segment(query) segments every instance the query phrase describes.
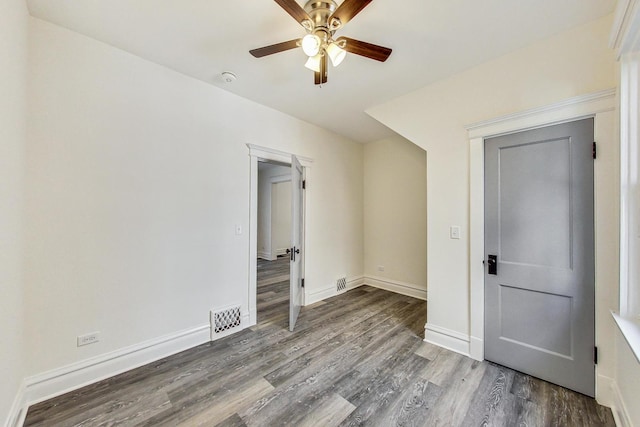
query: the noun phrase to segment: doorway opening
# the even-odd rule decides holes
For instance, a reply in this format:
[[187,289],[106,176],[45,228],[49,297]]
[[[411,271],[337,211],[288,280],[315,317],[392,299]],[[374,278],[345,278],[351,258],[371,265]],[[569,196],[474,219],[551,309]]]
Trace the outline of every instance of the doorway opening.
[[260,325],[275,324],[287,325],[289,313],[290,283],[290,259],[287,253],[291,245],[291,167],[277,163],[262,161],[258,161],[257,227],[256,281],[257,291],[256,299],[257,321]]
[[[307,222],[305,218],[307,195],[305,184],[309,178],[312,163],[312,159],[269,148],[248,144],[250,158],[249,219],[249,269],[247,303],[249,318],[249,326],[256,325],[258,320],[257,311],[258,289],[257,285],[259,248],[258,243],[258,203],[260,164],[267,163],[289,169],[291,201],[290,240],[284,247],[282,241],[270,239],[272,243],[261,245],[261,256],[263,260],[271,261],[283,252],[287,253],[289,262],[289,314],[288,329],[293,332],[298,315],[305,300],[304,289],[305,281],[304,277],[306,257],[305,240]],[[287,180],[277,171],[272,175],[283,177],[275,180],[270,184],[278,184]],[[270,278],[279,282],[286,273],[282,264],[279,279]],[[285,189],[286,185],[275,187],[277,192]],[[262,165],[263,169],[268,166]]]
[[[470,240],[469,244],[470,260],[470,335],[455,345],[455,350],[468,355],[477,360],[485,360],[485,265],[483,261],[485,253],[485,221],[484,204],[485,184],[484,151],[485,139],[587,118],[594,118],[594,140],[615,152],[616,141],[614,137],[616,90],[606,90],[565,100],[555,104],[485,121],[467,126],[470,152],[470,210]],[[618,167],[613,154],[596,159],[594,164],[595,238],[598,243],[595,248],[595,341],[598,348],[612,348],[613,344],[606,320],[611,306],[611,283],[616,283],[617,264],[610,261],[610,253],[617,244],[614,234],[610,233],[609,224],[617,222],[617,211],[611,207],[617,203],[616,193],[609,190],[616,187],[616,173],[610,173]],[[601,363],[595,366],[596,388],[596,397],[606,399],[608,388],[607,378],[600,371],[607,363]]]

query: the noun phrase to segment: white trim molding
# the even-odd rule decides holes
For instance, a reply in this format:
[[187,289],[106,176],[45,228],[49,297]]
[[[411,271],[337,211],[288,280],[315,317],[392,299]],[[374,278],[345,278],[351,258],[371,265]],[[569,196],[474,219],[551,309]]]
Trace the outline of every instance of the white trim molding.
[[633,427],[629,413],[627,408],[622,397],[622,394],[616,382],[612,381],[611,385],[612,403],[611,407],[613,416],[617,427]]
[[[619,313],[611,311],[615,322],[631,353],[626,355],[626,346],[619,346],[615,361],[619,363],[632,355],[640,363],[640,287],[639,283],[640,271],[637,261],[640,251],[640,222],[637,217],[640,204],[639,188],[640,140],[640,0],[618,0],[613,28],[610,39],[610,46],[615,49],[619,63],[620,105],[619,120],[620,142],[620,201],[619,292]],[[618,383],[623,384],[623,379],[619,376],[636,375],[636,377],[625,378],[624,383],[637,381],[637,365],[632,372],[623,372],[617,367],[616,380],[613,384],[613,413],[617,425],[626,427],[640,422],[638,419],[632,420],[628,409],[637,403],[637,391],[626,386],[620,390]]]
[[26,378],[24,392],[25,396],[23,400],[25,405],[23,412],[29,406],[97,382],[186,350],[210,341],[210,325],[206,324],[150,340],[49,371]]
[[[454,350],[478,360],[484,360],[484,163],[484,140],[488,138],[592,117],[595,121],[594,137],[596,141],[605,143],[608,147],[616,147],[614,137],[616,98],[616,89],[609,89],[572,98],[550,105],[492,119],[466,126],[469,138],[470,172],[469,179],[470,197],[469,201],[470,211],[469,263],[470,273],[470,332],[466,339],[467,348],[461,336],[454,335],[432,325],[427,325],[426,330],[430,342],[444,346],[457,346]],[[614,280],[611,276],[616,275],[611,266],[602,264],[607,256],[598,249],[601,245],[597,239],[608,240],[603,234],[607,229],[605,222],[610,220],[602,215],[602,208],[611,211],[610,207],[596,206],[596,239],[599,243],[596,250],[596,329],[603,327],[608,321],[602,314],[608,312],[608,288]],[[611,172],[603,173],[596,162],[595,181],[596,200],[606,192],[611,193],[606,180],[610,178]],[[617,148],[610,148],[609,158],[617,154]],[[596,390],[597,397],[605,391]],[[596,336],[596,346],[600,337]]]
[[618,314],[612,311],[612,315],[617,325],[635,357],[639,364],[640,362],[640,324]]
[[469,346],[470,348],[470,340],[468,335],[432,324],[427,323],[425,326],[425,337],[424,341],[444,348],[466,356],[470,356]]
[[24,381],[22,381],[18,390],[15,397],[4,425],[6,427],[15,427],[23,425],[27,414],[28,406],[26,402],[25,391],[25,385]]
[[255,157],[260,161],[270,161],[280,163],[287,165],[291,165],[291,156],[295,155],[303,167],[311,167],[313,160],[312,158],[271,148],[248,143],[246,144],[249,149],[249,153],[251,157]]
[[544,127],[569,121],[574,121],[583,118],[592,117],[597,113],[615,110],[616,89],[608,89],[601,91],[570,98],[553,104],[471,124],[464,127],[468,132],[469,139],[494,137],[506,134]]
[[598,405],[599,404],[613,409],[615,403],[613,395],[613,390],[615,385],[615,381],[613,378],[602,375],[596,375],[596,388],[600,390],[600,394],[597,398]]
[[[357,277],[347,278],[346,285],[346,291],[347,291],[366,285],[400,294],[409,296],[420,299],[425,300],[427,295],[426,290],[420,288],[415,285],[387,279],[371,276],[355,276]],[[345,292],[338,292],[335,284],[316,291],[307,293],[305,298],[306,304],[304,305],[309,305]]]
[[277,259],[278,256],[286,255],[287,251],[288,248],[280,248],[275,250],[275,256],[273,260]]
[[305,305],[310,305],[323,300],[337,295],[336,288],[335,285],[328,287],[316,291],[310,292],[306,291],[305,298]]
[[348,279],[347,278],[346,289],[349,290],[354,289],[358,287],[362,286],[365,284],[365,280],[364,276],[360,276]]
[[616,51],[618,60],[626,53],[640,51],[640,0],[618,0],[612,29],[609,43],[610,47]]
[[310,292],[306,291],[305,298],[305,305],[310,305],[325,299],[330,298],[339,294],[350,290],[355,289],[365,284],[364,281],[364,276],[355,276],[357,277],[347,278],[346,283],[346,287],[345,291],[338,292],[335,284],[316,291]]
[[273,260],[271,254],[271,252],[262,251],[258,251],[257,254],[257,258],[259,258],[270,261]]
[[423,300],[427,300],[427,290],[413,284],[375,276],[364,276],[364,284],[389,291]]

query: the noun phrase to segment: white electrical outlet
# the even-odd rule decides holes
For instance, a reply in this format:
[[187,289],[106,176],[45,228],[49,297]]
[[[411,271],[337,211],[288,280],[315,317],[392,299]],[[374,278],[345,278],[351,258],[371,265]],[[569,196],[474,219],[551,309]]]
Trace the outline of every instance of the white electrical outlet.
[[385,271],[385,267],[383,265],[379,265],[377,268],[378,271],[383,272]]
[[88,334],[82,335],[77,337],[77,345],[78,347],[87,345],[99,342],[100,338],[100,332],[93,332]]

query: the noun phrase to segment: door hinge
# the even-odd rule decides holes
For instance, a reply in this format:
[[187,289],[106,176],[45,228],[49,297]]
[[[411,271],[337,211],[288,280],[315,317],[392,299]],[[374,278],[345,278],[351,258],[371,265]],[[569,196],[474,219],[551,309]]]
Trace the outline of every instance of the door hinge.
[[597,146],[596,142],[593,142],[593,146],[592,151],[593,159],[596,159],[597,155]]
[[594,347],[594,364],[598,365],[598,347],[596,347],[598,346]]
[[303,180],[302,183],[302,189],[306,189],[306,180]]
[[304,288],[305,286],[305,280],[303,277],[301,280],[301,287]]

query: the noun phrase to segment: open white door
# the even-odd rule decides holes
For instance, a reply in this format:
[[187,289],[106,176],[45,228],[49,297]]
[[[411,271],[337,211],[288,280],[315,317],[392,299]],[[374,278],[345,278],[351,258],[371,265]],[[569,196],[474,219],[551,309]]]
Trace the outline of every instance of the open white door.
[[291,180],[292,196],[291,200],[292,210],[291,222],[292,228],[291,248],[287,251],[290,257],[290,310],[289,329],[293,332],[302,303],[302,268],[303,224],[303,170],[301,165],[297,158],[292,155],[291,166]]

